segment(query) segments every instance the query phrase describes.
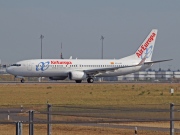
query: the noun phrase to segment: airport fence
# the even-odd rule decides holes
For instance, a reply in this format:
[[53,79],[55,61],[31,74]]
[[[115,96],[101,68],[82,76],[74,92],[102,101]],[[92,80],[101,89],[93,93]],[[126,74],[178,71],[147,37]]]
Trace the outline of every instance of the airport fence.
[[[40,135],[40,133],[50,135],[57,132],[61,135],[63,129],[59,128],[60,126],[65,125],[72,125],[76,127],[82,126],[85,127],[89,126],[90,127],[110,128],[134,130],[133,134],[137,134],[137,130],[140,131],[156,131],[170,133],[168,134],[173,135],[176,133],[180,133],[180,105],[172,104],[160,105],[161,104],[155,105],[142,105],[144,104],[134,106],[130,105],[129,106],[113,107],[108,106],[102,107],[90,107],[67,105],[53,105],[49,104],[45,105],[36,105],[4,106],[0,108],[0,134],[15,135],[13,134],[20,135],[26,134],[33,135]],[[58,126],[58,131],[56,130]]]

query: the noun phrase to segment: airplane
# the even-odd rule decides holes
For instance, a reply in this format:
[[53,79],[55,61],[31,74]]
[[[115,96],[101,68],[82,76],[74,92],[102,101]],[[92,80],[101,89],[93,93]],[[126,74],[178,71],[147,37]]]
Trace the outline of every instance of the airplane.
[[6,71],[10,74],[11,74],[18,78],[21,78],[21,82],[24,83],[24,77],[49,77],[50,80],[65,80],[67,77],[71,80],[75,80],[76,83],[81,83],[83,79],[84,81],[86,78],[88,83],[93,83],[95,77],[104,77],[117,76],[124,75],[144,70],[151,67],[154,63],[156,63],[173,60],[172,59],[153,61],[151,60],[157,35],[157,29],[152,29],[152,30],[141,45],[139,47],[135,53],[129,56],[119,59],[71,59],[73,58],[67,59],[36,59],[26,60],[20,61],[15,64],[10,65],[12,66],[7,67]]

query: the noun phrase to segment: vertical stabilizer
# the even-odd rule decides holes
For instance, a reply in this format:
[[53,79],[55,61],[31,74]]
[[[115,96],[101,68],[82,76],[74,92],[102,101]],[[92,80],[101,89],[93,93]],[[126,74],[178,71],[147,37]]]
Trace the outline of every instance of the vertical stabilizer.
[[155,42],[157,35],[157,31],[158,31],[157,29],[153,29],[141,45],[135,53],[136,58],[143,59],[146,55],[146,61],[151,61],[152,56],[155,43]]

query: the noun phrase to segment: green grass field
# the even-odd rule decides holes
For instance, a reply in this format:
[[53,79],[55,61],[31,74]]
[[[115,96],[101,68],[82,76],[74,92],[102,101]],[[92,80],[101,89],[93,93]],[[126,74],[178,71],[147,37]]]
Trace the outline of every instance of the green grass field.
[[[143,108],[147,109],[158,108],[169,108],[169,103],[175,103],[175,105],[180,105],[180,84],[158,84],[160,83],[150,84],[103,84],[73,84],[69,83],[65,84],[19,84],[0,84],[0,105],[2,108],[12,106],[18,106],[22,105],[25,106],[29,106],[40,109],[44,109],[43,105],[47,104],[47,101],[53,105],[77,106],[88,107],[107,107],[120,108],[124,107],[131,108]],[[66,135],[75,135],[73,134],[82,135],[90,135],[103,134],[111,135],[118,134],[122,135],[127,134],[133,134],[133,131],[130,130],[120,129],[84,127],[65,125],[58,126],[58,125],[54,126],[54,134],[58,134],[59,130]],[[140,131],[141,134],[145,134],[150,135],[154,134],[163,135],[167,133],[144,131]],[[46,125],[41,125],[37,127],[36,126],[37,132],[42,130],[42,134],[46,133]],[[168,92],[172,87],[174,90],[174,94],[172,95]],[[2,135],[7,134],[1,130],[2,126],[0,124],[0,134]],[[145,117],[152,114],[143,114],[143,112],[138,114]],[[160,118],[162,114],[154,113],[152,117],[155,115]],[[122,117],[126,117],[126,114],[118,114]],[[134,114],[129,114],[133,117],[137,116]],[[9,127],[9,125],[2,125],[6,127],[5,129]],[[42,135],[39,132],[38,135]],[[11,133],[15,132],[13,130]]]

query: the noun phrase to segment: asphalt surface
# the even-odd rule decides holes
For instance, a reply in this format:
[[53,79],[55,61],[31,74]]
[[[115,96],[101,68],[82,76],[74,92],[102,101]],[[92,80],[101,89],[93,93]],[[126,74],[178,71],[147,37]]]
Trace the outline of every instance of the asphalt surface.
[[[111,114],[117,113],[123,110],[121,110],[118,112],[118,110],[108,109],[107,108],[100,110],[97,109],[99,108],[90,108],[93,110],[90,110],[92,111],[87,110],[84,112],[71,111],[59,112],[53,111],[52,114],[53,115],[68,116],[87,117],[88,117],[88,111],[89,111],[89,114],[95,114],[97,115],[94,116],[97,118],[106,118],[106,120],[94,121],[79,121],[79,120],[75,118],[75,120],[70,122],[66,121],[53,121],[50,123],[55,124],[68,124],[80,126],[89,126],[96,127],[111,128],[126,129],[130,129],[134,130],[135,127],[133,126],[123,125],[123,123],[132,122],[143,122],[162,121],[160,122],[166,121],[166,122],[170,120],[166,119],[156,119],[152,120],[144,119],[145,120],[137,119],[128,119],[116,117],[115,117]],[[13,108],[0,108],[0,124],[15,124],[15,122],[20,121],[21,121],[26,124],[28,124],[29,123],[28,110],[24,108],[23,107],[23,111],[21,107],[15,108],[11,107]],[[149,127],[137,126],[138,130],[158,131],[169,132],[169,128],[151,127]],[[34,117],[34,124],[47,124],[47,120],[41,119]],[[45,114],[46,116],[47,112],[41,112],[35,111],[34,115],[35,117],[36,113]],[[105,116],[101,116],[102,113],[109,113],[107,117]],[[175,129],[175,132],[180,132],[180,129]],[[27,116],[19,115],[23,113],[24,115],[26,112]],[[158,111],[168,111],[166,110],[161,110],[161,109]],[[133,110],[137,112],[141,110]],[[8,122],[8,114],[10,119]],[[98,113],[99,111],[99,115],[98,115],[95,113]],[[94,117],[90,115],[89,117]],[[127,110],[130,111],[134,111],[132,110]],[[143,111],[147,111],[149,110],[145,110]],[[176,120],[179,121],[180,121],[180,120]]]

